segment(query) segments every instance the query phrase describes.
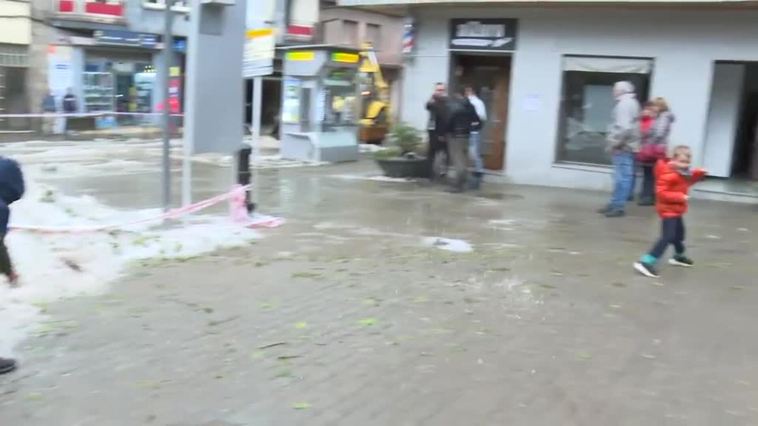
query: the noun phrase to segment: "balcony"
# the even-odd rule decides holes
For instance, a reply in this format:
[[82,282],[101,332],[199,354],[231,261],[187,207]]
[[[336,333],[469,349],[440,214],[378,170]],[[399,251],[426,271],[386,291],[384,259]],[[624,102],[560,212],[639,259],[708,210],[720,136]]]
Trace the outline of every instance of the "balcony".
[[120,24],[125,22],[126,8],[126,0],[52,0],[51,18],[68,20],[112,24]]

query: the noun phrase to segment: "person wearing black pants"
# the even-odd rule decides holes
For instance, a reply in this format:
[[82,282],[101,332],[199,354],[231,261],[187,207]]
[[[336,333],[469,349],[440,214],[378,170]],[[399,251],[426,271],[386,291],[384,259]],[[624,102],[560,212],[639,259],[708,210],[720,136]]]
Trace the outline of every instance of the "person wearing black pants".
[[[10,214],[9,205],[18,200],[22,197],[25,191],[25,187],[22,173],[18,163],[11,159],[0,156],[0,273],[6,276],[11,285],[17,285],[18,277],[13,267],[5,242],[5,238],[7,233]],[[16,363],[13,359],[0,358],[0,374],[5,374],[16,369]]]
[[448,99],[444,83],[437,83],[432,96],[426,104],[426,108],[429,113],[428,129],[429,143],[427,155],[427,165],[428,175],[431,180],[436,180],[437,177],[435,171],[436,159],[441,153],[445,153],[446,161],[449,166],[450,158],[447,151],[447,143],[446,136],[448,124]]
[[655,204],[655,188],[654,165],[652,164],[643,163],[641,166],[643,176],[641,189],[638,204],[642,206],[651,206]]

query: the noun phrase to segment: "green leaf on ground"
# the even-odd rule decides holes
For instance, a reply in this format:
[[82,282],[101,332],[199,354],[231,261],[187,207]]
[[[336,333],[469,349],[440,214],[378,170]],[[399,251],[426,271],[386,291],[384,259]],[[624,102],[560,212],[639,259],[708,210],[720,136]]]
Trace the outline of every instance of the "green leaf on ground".
[[358,321],[360,325],[367,326],[372,326],[376,324],[377,323],[377,319],[373,318],[365,318]]
[[37,401],[43,399],[43,395],[40,393],[36,392],[32,392],[28,394],[27,393],[26,398],[29,400]]
[[294,404],[293,402],[292,408],[298,410],[305,410],[311,408],[311,404],[307,402],[295,402]]
[[589,354],[591,353],[585,351],[581,351],[576,354],[577,359],[582,360],[588,360],[592,359],[592,354]]
[[259,303],[259,308],[262,310],[271,310],[275,308],[275,305],[271,303],[265,302],[261,302],[263,303]]
[[277,378],[288,378],[293,376],[293,374],[291,370],[287,369],[282,369],[278,371],[277,371],[274,377]]
[[308,323],[304,321],[299,322],[295,323],[294,327],[297,329],[304,329],[308,327]]
[[303,272],[296,272],[292,274],[292,278],[296,278],[313,279],[320,278],[324,275],[322,273],[318,273],[305,271]]

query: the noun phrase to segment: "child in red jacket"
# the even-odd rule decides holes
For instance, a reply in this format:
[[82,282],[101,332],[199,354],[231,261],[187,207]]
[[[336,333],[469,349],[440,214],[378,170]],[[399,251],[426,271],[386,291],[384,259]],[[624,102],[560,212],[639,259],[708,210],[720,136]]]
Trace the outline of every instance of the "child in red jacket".
[[635,269],[643,275],[654,278],[659,276],[656,270],[656,263],[665,252],[669,244],[673,245],[675,249],[675,256],[668,261],[672,265],[689,267],[693,265],[693,261],[686,256],[684,243],[685,235],[685,229],[683,217],[688,208],[688,191],[691,186],[705,177],[707,171],[700,169],[690,171],[691,155],[691,149],[686,146],[678,146],[674,149],[671,161],[661,160],[655,165],[656,189],[656,209],[662,220],[661,236],[653,247],[651,251],[641,257],[640,261],[634,264]]

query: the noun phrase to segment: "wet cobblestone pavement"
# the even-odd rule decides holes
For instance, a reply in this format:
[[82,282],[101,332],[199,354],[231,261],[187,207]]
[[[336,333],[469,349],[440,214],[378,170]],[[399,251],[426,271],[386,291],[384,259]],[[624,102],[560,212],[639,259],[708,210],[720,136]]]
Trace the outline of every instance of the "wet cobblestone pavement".
[[[758,425],[758,289],[758,218],[755,206],[694,201],[688,221],[689,252],[698,265],[688,270],[663,267],[663,278],[654,281],[635,275],[630,265],[654,241],[658,224],[653,210],[633,207],[628,218],[608,220],[593,213],[605,201],[602,193],[491,185],[479,194],[450,195],[433,186],[361,179],[375,172],[363,164],[261,172],[261,205],[265,212],[284,215],[289,221],[283,228],[262,231],[264,238],[251,245],[199,258],[135,265],[130,274],[99,296],[71,299],[48,305],[45,329],[34,334],[19,347],[20,371],[0,378],[0,425],[345,425]],[[108,183],[90,183],[89,189],[113,204],[128,205],[136,188],[107,189]],[[223,185],[208,177],[208,193]],[[75,180],[60,185],[77,188]]]

